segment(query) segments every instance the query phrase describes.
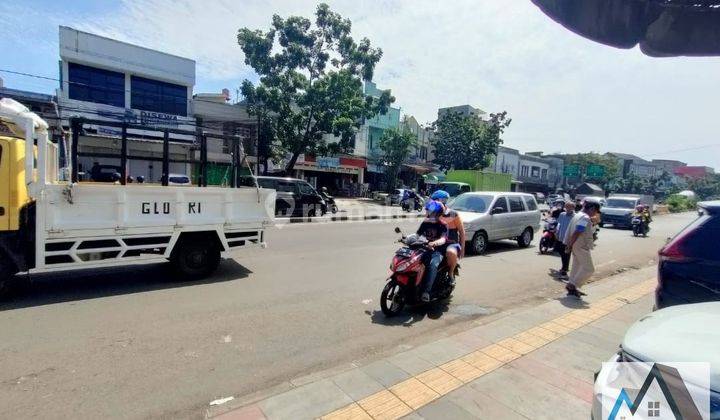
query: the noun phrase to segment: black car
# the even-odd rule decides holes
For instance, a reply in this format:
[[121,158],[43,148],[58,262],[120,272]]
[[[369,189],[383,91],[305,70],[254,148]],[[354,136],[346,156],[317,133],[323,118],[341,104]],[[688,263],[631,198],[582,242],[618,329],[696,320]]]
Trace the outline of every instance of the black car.
[[656,291],[656,308],[658,309],[674,305],[720,300],[720,201],[698,203],[699,217],[670,240],[659,252],[658,285]]
[[[321,195],[307,182],[301,179],[272,177],[266,176],[255,177],[260,188],[276,189],[276,200],[275,215],[283,217],[312,217],[324,215],[327,211],[327,206]],[[250,176],[241,177],[240,185],[255,187],[255,179]]]

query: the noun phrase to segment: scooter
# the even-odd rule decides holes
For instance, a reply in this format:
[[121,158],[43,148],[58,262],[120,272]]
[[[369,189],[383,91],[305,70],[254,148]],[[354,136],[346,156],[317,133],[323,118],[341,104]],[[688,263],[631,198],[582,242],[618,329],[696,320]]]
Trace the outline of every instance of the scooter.
[[649,226],[643,221],[641,216],[634,216],[631,221],[633,234],[636,237],[640,235],[646,237],[649,230]]
[[[402,210],[408,212],[413,211],[411,210],[419,211],[423,210],[423,204],[419,196],[412,198],[407,198],[401,201],[401,206]],[[412,204],[412,209],[410,208]]]
[[542,236],[540,240],[539,246],[539,250],[541,254],[545,254],[552,251],[555,247],[556,241],[557,220],[553,218],[545,219],[545,224]]
[[334,214],[338,212],[338,208],[335,202],[334,197],[330,196],[329,194],[325,192],[320,192],[321,195],[326,204],[327,210]]
[[[422,277],[419,273],[424,272],[422,258],[423,254],[429,250],[427,237],[414,235],[402,236],[399,242],[405,245],[396,251],[390,266],[391,274],[381,293],[380,302],[382,312],[388,317],[394,316],[401,312],[406,304],[412,305],[422,303],[420,297],[422,293]],[[430,291],[430,302],[447,299],[451,296],[455,286],[451,283],[446,262],[444,258],[438,270],[437,276]],[[459,267],[455,268],[455,280],[459,278]],[[402,234],[401,230],[396,227],[394,232]]]

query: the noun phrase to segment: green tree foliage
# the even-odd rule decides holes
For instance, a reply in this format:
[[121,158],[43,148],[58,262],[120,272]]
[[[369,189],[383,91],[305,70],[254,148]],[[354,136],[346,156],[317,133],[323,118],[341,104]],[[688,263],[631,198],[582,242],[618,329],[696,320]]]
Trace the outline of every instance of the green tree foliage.
[[666,203],[670,212],[674,213],[681,212],[689,210],[693,210],[696,208],[696,204],[695,200],[691,200],[684,196],[676,194],[668,196]]
[[[273,16],[271,27],[267,32],[245,28],[239,30],[237,38],[245,56],[245,62],[261,77],[257,86],[245,79],[241,88],[250,114],[258,116],[272,126],[268,131],[276,137],[269,143],[274,148],[273,155],[291,155],[285,171],[291,171],[299,155],[303,153],[325,154],[347,152],[352,149],[354,136],[364,120],[379,113],[384,114],[394,100],[388,90],[379,98],[365,97],[361,81],[372,79],[375,66],[382,56],[382,50],[372,47],[368,38],[363,38],[358,44],[351,36],[351,22],[329,8],[326,4],[320,4],[316,9],[314,26],[308,18],[293,16],[284,19],[277,15]],[[339,142],[327,142],[324,137],[327,133],[339,138]]]
[[700,200],[705,200],[712,197],[720,196],[720,174],[714,174],[702,178],[689,180],[687,189],[694,192]]
[[507,117],[507,111],[490,115],[489,121],[483,121],[474,116],[465,116],[461,114],[449,112],[444,114],[433,123],[434,137],[432,143],[435,149],[435,157],[434,162],[440,166],[442,170],[457,169],[482,169],[489,166],[497,152],[497,148],[502,142],[501,136],[504,131],[511,123],[511,119]]
[[386,175],[388,182],[388,189],[391,190],[396,187],[398,176],[403,162],[408,158],[415,147],[416,136],[408,130],[402,129],[386,129],[379,142],[379,146],[383,153],[383,160],[386,166],[387,164]]

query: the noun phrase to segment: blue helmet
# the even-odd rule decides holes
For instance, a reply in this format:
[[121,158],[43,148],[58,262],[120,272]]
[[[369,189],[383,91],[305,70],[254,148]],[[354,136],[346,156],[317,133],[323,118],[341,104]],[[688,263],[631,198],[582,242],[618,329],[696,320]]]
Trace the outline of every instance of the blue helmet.
[[444,210],[442,204],[439,203],[435,201],[430,201],[425,205],[425,209],[429,216],[433,216],[437,215],[442,214],[443,210]]
[[437,190],[432,194],[430,198],[433,200],[442,201],[449,200],[450,196],[448,192],[444,190]]

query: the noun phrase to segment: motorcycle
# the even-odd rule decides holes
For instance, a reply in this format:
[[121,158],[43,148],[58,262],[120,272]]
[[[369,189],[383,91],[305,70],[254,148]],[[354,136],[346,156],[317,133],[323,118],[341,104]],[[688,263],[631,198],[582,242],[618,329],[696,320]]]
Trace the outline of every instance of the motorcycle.
[[644,222],[641,216],[634,216],[631,221],[633,234],[636,237],[640,235],[646,237],[649,230],[649,226]]
[[540,240],[539,246],[539,250],[541,254],[545,254],[552,251],[554,249],[557,239],[556,235],[557,225],[557,219],[547,219],[546,218],[542,236]]
[[338,208],[333,197],[328,194],[324,192],[321,192],[321,195],[326,204],[327,209],[326,211],[330,210],[329,211],[334,214],[338,212]]
[[[409,212],[413,210],[418,211],[423,211],[423,203],[420,197],[416,197],[414,198],[407,198],[401,201],[401,207],[403,211]],[[411,207],[412,204],[412,209]]]
[[[381,309],[386,317],[391,317],[400,313],[407,303],[411,305],[421,303],[422,285],[422,278],[419,274],[423,269],[422,255],[429,249],[426,237],[413,234],[408,236],[402,236],[399,242],[405,245],[397,250],[390,266],[391,274],[382,291],[380,301]],[[455,286],[451,283],[446,262],[444,258],[438,270],[437,276],[430,291],[430,302],[446,299],[451,296]],[[455,278],[459,278],[459,265],[455,270]],[[401,230],[396,227],[395,232],[401,234]]]

